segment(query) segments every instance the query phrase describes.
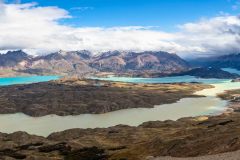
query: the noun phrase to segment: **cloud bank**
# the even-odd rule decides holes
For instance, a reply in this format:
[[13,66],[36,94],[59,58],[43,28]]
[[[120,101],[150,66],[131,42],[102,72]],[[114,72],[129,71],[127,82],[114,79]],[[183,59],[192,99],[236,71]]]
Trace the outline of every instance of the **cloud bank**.
[[113,50],[118,50],[141,51],[148,50],[155,51],[159,50],[177,53],[182,56],[186,56],[191,55],[195,56],[204,55],[210,55],[234,53],[240,52],[240,18],[236,16],[225,15],[208,19],[203,19],[199,21],[178,26],[178,32],[164,32],[151,27],[132,26],[124,27],[100,28],[94,27],[72,27],[58,23],[61,19],[72,18],[68,11],[57,7],[41,7],[34,3],[20,4],[5,4],[0,2],[0,50],[23,49],[31,53],[40,54],[52,52],[59,50],[64,50],[68,51],[73,50],[81,50],[86,49],[95,52],[99,52]]

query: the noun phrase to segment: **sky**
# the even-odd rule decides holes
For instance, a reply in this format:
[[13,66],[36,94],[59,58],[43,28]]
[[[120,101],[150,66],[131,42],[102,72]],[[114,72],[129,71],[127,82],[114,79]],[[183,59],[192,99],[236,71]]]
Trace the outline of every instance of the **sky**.
[[[236,2],[226,0],[38,0],[37,3],[42,6],[57,6],[65,9],[69,11],[73,18],[64,22],[75,26],[102,27],[129,26],[158,26],[162,29],[167,31],[176,29],[176,25],[198,20],[199,18],[206,17],[212,17],[218,15],[222,12],[233,14],[238,14],[237,10],[233,10],[232,7]],[[22,3],[28,3],[33,2],[30,0],[23,0]]]
[[160,50],[178,54],[183,57],[217,55],[235,53],[240,52],[240,19],[238,15],[240,10],[240,0],[33,0],[7,0],[0,2],[0,50],[7,50],[22,49],[27,51],[32,54],[43,54],[60,50],[80,50],[85,49],[93,51],[94,53],[112,50],[123,50],[140,51],[151,50],[155,51]]

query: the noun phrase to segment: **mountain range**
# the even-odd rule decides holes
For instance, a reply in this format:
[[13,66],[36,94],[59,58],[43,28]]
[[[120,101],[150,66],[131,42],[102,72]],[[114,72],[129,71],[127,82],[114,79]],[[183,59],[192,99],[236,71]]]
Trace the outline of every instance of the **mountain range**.
[[45,74],[72,75],[83,75],[91,73],[103,72],[124,73],[137,73],[148,72],[152,73],[156,72],[164,74],[176,73],[188,70],[189,66],[187,62],[175,54],[160,51],[158,52],[147,51],[138,53],[134,52],[128,52],[112,51],[101,53],[97,55],[92,54],[91,52],[86,50],[78,51],[71,51],[69,52],[61,51],[45,55],[34,57],[29,55],[21,50],[16,51],[10,51],[5,54],[0,54],[0,68],[3,70],[12,70],[19,73],[34,74],[42,75]]
[[220,68],[233,68],[240,69],[240,54],[232,54],[216,57],[211,57],[192,60],[187,62],[175,54],[160,51],[156,52],[150,51],[140,52],[112,51],[100,53],[96,55],[91,52],[86,50],[65,52],[61,50],[57,52],[39,56],[31,56],[21,50],[10,51],[5,54],[0,54],[0,76],[10,76],[30,74],[37,75],[53,75],[74,76],[76,75],[82,77],[88,75],[101,75],[101,76],[109,74],[146,77],[159,77],[168,75],[172,76],[181,75],[189,75],[207,78],[233,78],[237,75],[231,75],[227,72],[222,71]]

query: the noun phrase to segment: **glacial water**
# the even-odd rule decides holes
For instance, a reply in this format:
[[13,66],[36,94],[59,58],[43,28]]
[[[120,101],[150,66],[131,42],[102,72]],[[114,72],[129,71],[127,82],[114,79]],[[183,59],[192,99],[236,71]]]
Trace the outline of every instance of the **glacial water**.
[[44,82],[52,80],[56,80],[60,78],[59,76],[27,76],[25,77],[14,77],[0,78],[0,86],[12,85],[17,84],[24,84],[31,83]]
[[[240,88],[240,82],[235,82],[234,84],[231,80],[221,79],[205,79],[197,78],[189,76],[182,76],[180,77],[150,78],[141,78],[113,77],[105,78],[105,80],[109,80],[129,82],[136,83],[163,83],[186,82],[202,82],[207,84],[211,84],[215,86],[215,88],[205,89],[194,94],[203,95],[207,97],[195,98],[184,98],[176,103],[160,105],[157,105],[153,108],[135,108],[116,111],[103,114],[84,114],[76,116],[65,116],[63,117],[54,115],[50,115],[42,117],[34,118],[21,113],[0,115],[0,132],[11,133],[17,131],[25,131],[31,134],[46,136],[53,132],[62,131],[67,129],[76,128],[85,128],[108,127],[120,124],[135,126],[139,125],[144,122],[148,121],[165,120],[176,120],[180,118],[185,117],[205,115],[214,115],[222,113],[226,108],[227,101],[224,101],[216,97],[216,94],[224,91],[224,90]],[[31,82],[30,79],[27,83]]]

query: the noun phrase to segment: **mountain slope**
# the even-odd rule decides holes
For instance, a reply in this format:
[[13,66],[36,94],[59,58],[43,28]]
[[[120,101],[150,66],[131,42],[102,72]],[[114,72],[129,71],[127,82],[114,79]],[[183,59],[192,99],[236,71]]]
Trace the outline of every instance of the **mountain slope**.
[[90,63],[90,66],[97,69],[101,71],[121,72],[136,71],[140,71],[163,72],[177,72],[185,70],[189,67],[188,66],[187,62],[182,59],[175,54],[171,54],[166,52],[151,52],[149,51],[137,53],[135,52],[123,52],[115,51],[113,52],[106,52],[99,56],[94,58],[93,62]]
[[238,54],[231,54],[218,57],[210,63],[210,65],[215,67],[222,68],[233,68],[240,69],[240,53]]
[[32,60],[31,66],[26,70],[29,72],[33,71],[32,72],[36,71],[44,73],[61,74],[68,75],[81,74],[94,71],[95,70],[90,67],[89,67],[87,62],[86,61],[87,58],[86,55],[82,55],[81,52],[68,52],[58,51],[60,52],[53,53],[48,55],[37,57],[33,59]]
[[26,66],[29,61],[30,61],[32,57],[28,55],[24,52],[20,50],[16,51],[10,51],[5,54],[0,54],[0,67],[4,68],[5,67],[19,67],[23,66],[22,67]]
[[229,54],[220,56],[208,57],[194,59],[188,60],[188,62],[191,66],[196,67],[207,67],[224,68],[233,68],[240,69],[240,53],[236,54]]
[[133,53],[128,54],[125,59],[127,62],[127,64],[126,69],[135,70],[154,70],[160,72],[164,72],[168,71],[173,72],[184,70],[188,68],[188,65],[186,61],[185,61],[175,54],[171,54],[166,52],[147,52],[137,53],[131,52]]
[[226,71],[224,71],[218,68],[208,67],[205,67],[201,68],[195,68],[188,71],[175,74],[170,75],[173,76],[182,76],[187,75],[203,78],[217,78],[224,79],[233,78],[231,79],[239,78],[239,75],[230,73]]

